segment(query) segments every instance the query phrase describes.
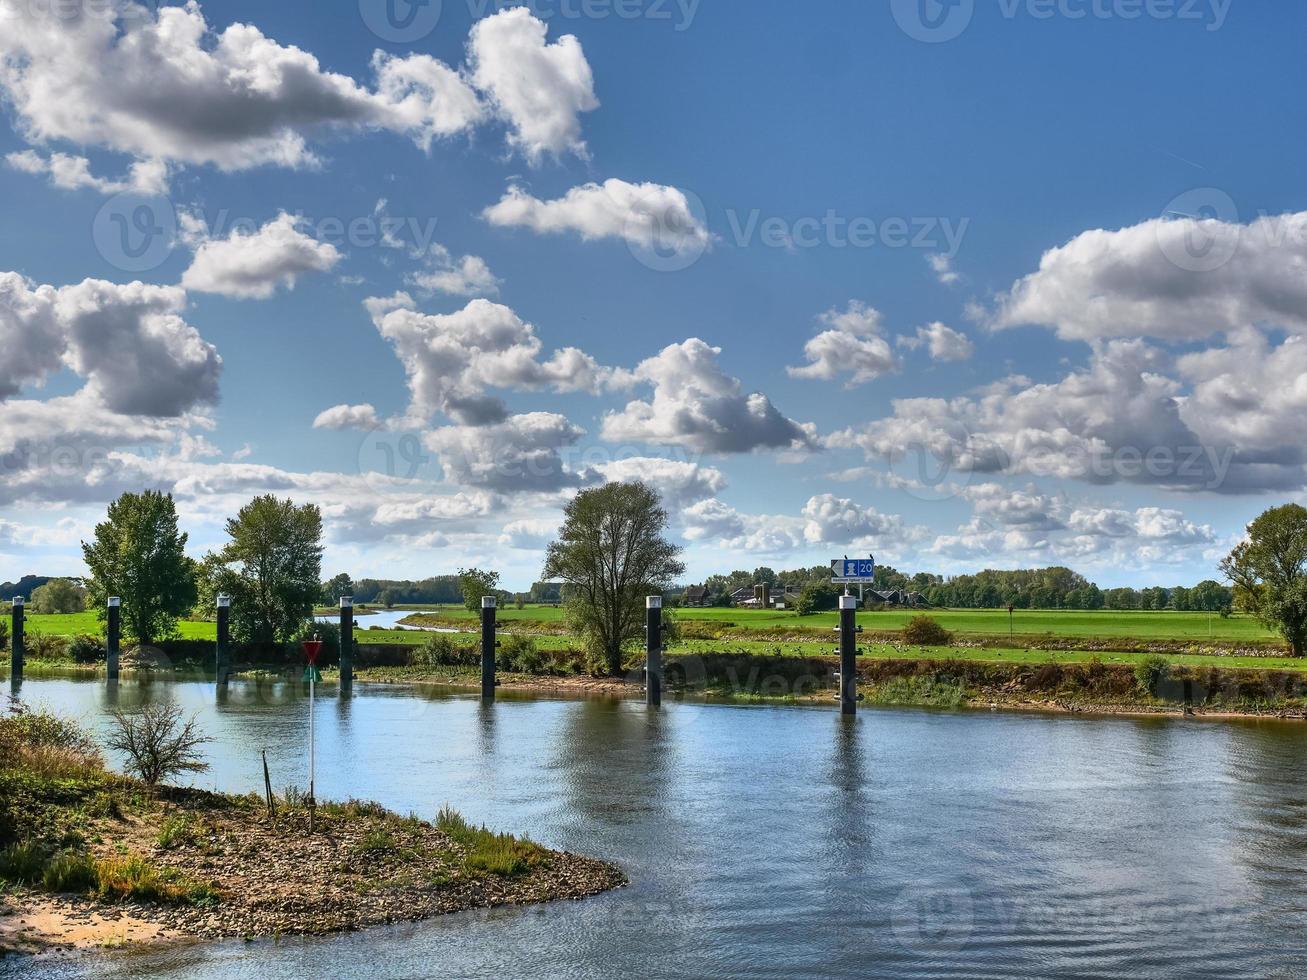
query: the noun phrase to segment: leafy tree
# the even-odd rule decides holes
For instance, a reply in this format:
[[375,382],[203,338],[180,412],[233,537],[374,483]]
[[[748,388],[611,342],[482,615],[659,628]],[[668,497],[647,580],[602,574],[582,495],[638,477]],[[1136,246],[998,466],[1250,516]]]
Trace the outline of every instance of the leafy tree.
[[655,491],[640,483],[615,483],[581,492],[567,505],[559,539],[549,545],[543,577],[561,579],[568,585],[567,612],[573,628],[585,637],[593,657],[612,675],[622,672],[624,644],[643,636],[645,597],[666,592],[686,569],[678,557],[681,549],[664,538],[669,519]]
[[1221,568],[1234,584],[1236,599],[1242,607],[1255,614],[1269,627],[1279,630],[1289,644],[1295,657],[1302,657],[1307,650],[1307,509],[1296,503],[1268,510],[1248,525],[1246,540],[1234,548],[1221,564]]
[[497,572],[483,570],[475,568],[459,570],[459,579],[462,595],[462,600],[466,608],[470,611],[476,612],[480,610],[482,597],[488,595],[498,595],[497,588],[500,576]]
[[323,584],[322,595],[321,599],[325,605],[336,605],[341,597],[355,596],[355,585],[349,574],[342,573]]
[[82,544],[85,562],[92,575],[87,590],[87,601],[95,606],[102,621],[107,618],[106,603],[110,596],[122,597],[122,622],[126,634],[146,646],[175,634],[177,618],[194,607],[197,597],[195,563],[184,554],[188,535],[179,532],[177,513],[172,496],[148,490],[140,494],[126,493],[109,505],[106,521],[96,526],[94,542]]
[[86,589],[69,579],[63,578],[52,580],[34,590],[31,597],[32,611],[38,614],[65,614],[84,612]]
[[804,586],[794,604],[794,608],[798,615],[805,616],[815,612],[837,609],[839,594],[830,582],[810,582]]
[[207,582],[204,593],[226,593],[232,597],[232,633],[237,642],[289,642],[310,615],[321,593],[322,519],[317,505],[296,506],[293,501],[268,495],[255,498],[227,522],[226,529],[230,539],[219,554],[206,556],[203,565]]

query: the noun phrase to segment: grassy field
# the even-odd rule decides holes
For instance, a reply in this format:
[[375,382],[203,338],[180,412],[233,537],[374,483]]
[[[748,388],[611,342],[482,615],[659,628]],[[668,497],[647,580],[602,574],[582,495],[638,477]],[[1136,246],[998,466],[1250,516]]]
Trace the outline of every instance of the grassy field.
[[[37,633],[54,636],[103,635],[104,626],[93,611],[83,613],[60,615],[41,615],[28,613],[26,617],[26,629],[28,634]],[[216,625],[211,622],[196,622],[182,621],[178,625],[182,639],[212,639],[216,641]]]
[[[1020,635],[1049,634],[1058,637],[1110,637],[1169,640],[1200,640],[1266,642],[1277,637],[1254,618],[1239,614],[1223,620],[1219,615],[1193,612],[1092,611],[1016,611],[1009,625],[1009,615],[1003,610],[930,610],[926,613],[950,630],[960,634],[1003,635],[1011,630]],[[679,620],[711,622],[739,629],[741,636],[751,630],[801,630],[828,631],[838,624],[836,612],[800,617],[786,610],[710,609],[675,609]],[[28,631],[56,635],[101,634],[102,626],[93,612],[69,615],[28,615]],[[498,610],[498,621],[509,624],[518,621],[561,623],[564,611],[550,606],[529,606],[523,609],[505,608]],[[868,630],[900,630],[918,611],[859,612],[858,623]],[[184,639],[214,638],[216,628],[212,622],[182,622],[178,625]],[[476,622],[478,616],[461,606],[423,607],[445,619]],[[367,616],[358,617],[359,629],[367,631]],[[411,641],[413,634],[397,634]]]
[[[1085,662],[1096,657],[1106,663],[1138,663],[1145,653],[1041,649],[1029,638],[1043,633],[1055,638],[1098,638],[1264,642],[1275,638],[1257,620],[1242,616],[1223,619],[1202,613],[1026,611],[1014,615],[1014,629],[1027,637],[1010,648],[949,647],[928,649],[864,642],[865,655],[887,659],[915,659],[925,657],[955,657],[963,660],[1016,663]],[[681,620],[714,622],[726,628],[717,639],[687,639],[668,649],[671,654],[743,653],[792,656],[830,656],[834,651],[835,613],[799,617],[790,612],[731,609],[689,609],[676,611]],[[1009,631],[1006,611],[936,611],[929,614],[960,636],[1000,637]],[[62,616],[28,615],[29,632],[53,635],[100,634],[103,629],[93,612]],[[1167,656],[1174,663],[1307,670],[1307,663],[1276,657],[1218,657],[1179,653]],[[414,630],[368,629],[366,616],[359,620],[357,641],[369,645],[414,645],[423,643],[427,635]],[[560,622],[563,611],[552,607],[503,608],[498,615],[503,628],[511,633],[514,622]],[[435,609],[444,620],[467,625],[467,630],[451,635],[460,646],[475,646],[479,641],[474,614],[459,606]],[[859,613],[859,622],[868,631],[900,629],[914,613],[904,611]],[[179,626],[183,638],[214,640],[217,632],[212,622],[181,622]],[[577,642],[568,635],[537,635],[534,642],[543,650],[575,648]],[[758,636],[761,630],[784,630],[792,635],[785,642]],[[794,639],[793,634],[811,631],[812,639]]]
[[[964,634],[1001,635],[1011,632],[1018,634],[1050,634],[1063,637],[1125,637],[1138,639],[1242,641],[1263,642],[1276,637],[1253,617],[1238,615],[1223,620],[1219,615],[1195,612],[1019,610],[1010,618],[1005,610],[929,610],[925,612],[951,631]],[[807,629],[828,631],[837,625],[838,613],[830,612],[801,617],[790,611],[725,608],[675,609],[677,619],[731,624],[740,630]],[[859,612],[858,621],[866,630],[899,630],[920,611],[898,610],[878,612]],[[547,606],[529,606],[523,609],[505,608],[498,611],[499,622],[528,621],[561,622],[564,610]],[[475,621],[478,615],[460,607],[427,608],[447,619]],[[360,625],[366,628],[366,618],[360,618]]]

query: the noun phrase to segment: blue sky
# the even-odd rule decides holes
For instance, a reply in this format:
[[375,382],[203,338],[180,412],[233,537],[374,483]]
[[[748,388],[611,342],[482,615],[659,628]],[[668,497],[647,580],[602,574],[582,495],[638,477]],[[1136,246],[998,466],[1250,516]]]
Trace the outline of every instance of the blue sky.
[[462,0],[414,8],[403,2],[155,5],[91,0],[56,11],[0,1],[0,158],[0,576],[80,572],[79,547],[116,493],[149,485],[175,492],[196,553],[222,543],[222,520],[255,493],[271,491],[322,504],[329,523],[326,572],[415,577],[476,563],[501,569],[512,587],[533,581],[564,502],[582,486],[640,476],[663,491],[693,577],[733,567],[790,567],[866,550],[899,567],[945,571],[1067,563],[1105,585],[1190,583],[1205,577],[1262,508],[1302,496],[1307,244],[1300,117],[1302,11],[1227,0],[968,0],[807,5],[711,0],[545,0],[525,8]]

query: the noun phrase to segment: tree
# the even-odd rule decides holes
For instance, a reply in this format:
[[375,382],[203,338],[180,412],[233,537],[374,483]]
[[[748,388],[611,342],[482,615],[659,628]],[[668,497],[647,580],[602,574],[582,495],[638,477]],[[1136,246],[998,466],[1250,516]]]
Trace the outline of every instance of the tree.
[[1295,503],[1266,511],[1248,526],[1246,540],[1234,548],[1220,566],[1235,587],[1235,597],[1240,606],[1255,614],[1270,628],[1277,629],[1289,644],[1295,657],[1302,657],[1307,650],[1307,509]]
[[38,614],[64,614],[79,613],[85,611],[85,589],[70,579],[53,579],[34,590],[31,597],[32,611]]
[[567,611],[572,627],[585,638],[592,655],[611,676],[622,671],[624,644],[643,635],[646,596],[663,593],[686,571],[679,558],[680,548],[663,538],[669,521],[656,492],[641,483],[614,483],[581,492],[567,505],[559,539],[549,545],[543,578],[563,580],[568,586]]
[[205,592],[224,592],[232,597],[232,632],[238,642],[289,642],[310,615],[321,593],[322,519],[317,505],[296,506],[291,500],[268,495],[255,498],[227,522],[226,529],[231,540],[218,555],[206,556],[204,565],[209,582]]
[[497,588],[500,576],[497,572],[483,570],[475,568],[460,569],[458,575],[462,593],[462,600],[466,608],[470,611],[476,612],[480,610],[482,597],[488,595],[497,595]]
[[87,601],[94,604],[102,621],[107,618],[106,603],[110,596],[122,597],[122,622],[125,632],[145,646],[175,634],[177,618],[192,609],[197,599],[195,563],[184,554],[188,535],[179,532],[175,505],[171,495],[147,490],[140,494],[126,493],[109,505],[106,521],[96,526],[93,543],[83,543],[84,560],[92,576],[87,589]]
[[112,712],[113,725],[106,742],[109,748],[122,753],[126,758],[126,769],[151,787],[173,776],[188,772],[201,772],[208,769],[199,752],[200,747],[210,741],[199,729],[196,718],[183,721],[181,707],[150,702],[135,715],[118,710]]
[[355,585],[349,574],[341,573],[322,585],[322,600],[326,605],[333,606],[343,597],[353,597],[355,593]]

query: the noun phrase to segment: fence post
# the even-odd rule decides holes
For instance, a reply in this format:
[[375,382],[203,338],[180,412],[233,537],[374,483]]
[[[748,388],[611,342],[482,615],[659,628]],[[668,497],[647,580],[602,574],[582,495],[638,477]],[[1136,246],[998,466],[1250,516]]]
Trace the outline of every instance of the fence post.
[[646,675],[645,679],[646,695],[646,705],[651,706],[661,705],[663,672],[662,661],[662,596],[649,596],[646,600]]
[[226,686],[229,678],[231,657],[230,652],[230,627],[229,623],[231,598],[226,595],[218,595],[216,599],[217,631],[216,656],[216,682],[219,687]]
[[497,598],[491,595],[485,595],[481,601],[482,699],[486,701],[493,701],[496,696],[496,620]]
[[354,628],[353,596],[340,597],[340,650],[339,673],[341,694],[351,693],[353,676]]
[[106,657],[107,679],[111,682],[115,682],[119,679],[121,626],[121,597],[109,597],[107,601],[107,653]]
[[857,597],[849,595],[839,597],[840,665],[840,694],[841,714],[847,716],[856,715],[857,695],[857,631],[855,622]]
[[11,653],[11,682],[15,684],[22,682],[25,663],[25,597],[15,596],[12,601],[12,616],[10,637]]

